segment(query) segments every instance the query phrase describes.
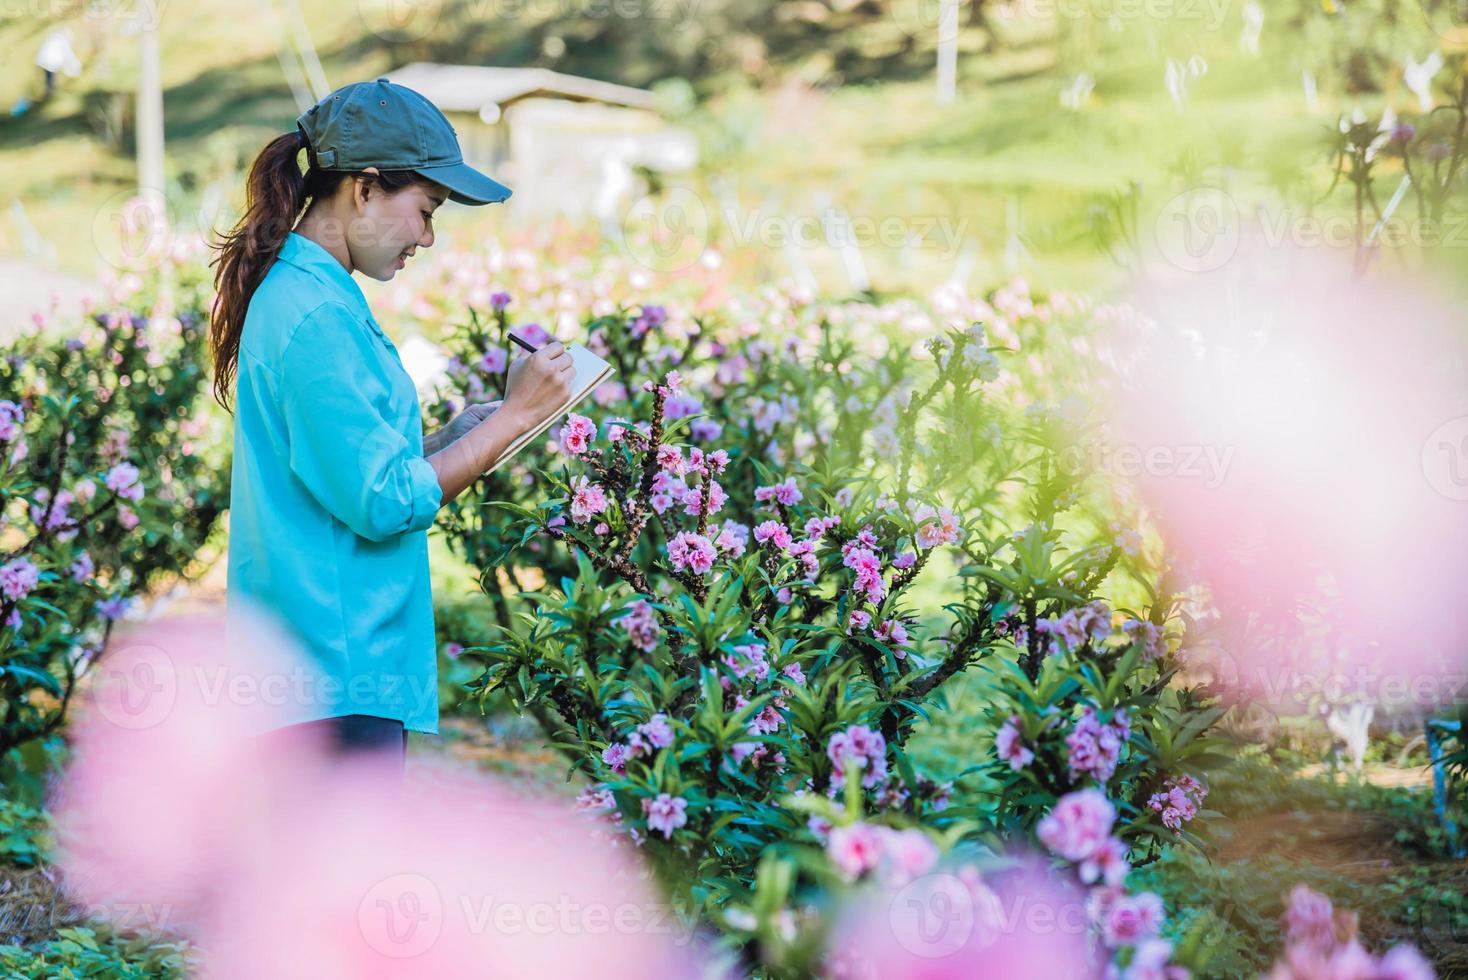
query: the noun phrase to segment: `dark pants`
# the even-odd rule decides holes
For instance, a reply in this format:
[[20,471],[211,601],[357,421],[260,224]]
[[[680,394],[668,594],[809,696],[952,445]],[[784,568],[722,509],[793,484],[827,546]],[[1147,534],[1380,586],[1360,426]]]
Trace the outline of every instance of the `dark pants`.
[[277,731],[297,731],[303,729],[314,729],[322,735],[326,750],[330,755],[340,758],[362,753],[380,754],[384,759],[394,761],[400,774],[405,762],[407,733],[402,722],[398,720],[360,714],[342,716],[287,726]]

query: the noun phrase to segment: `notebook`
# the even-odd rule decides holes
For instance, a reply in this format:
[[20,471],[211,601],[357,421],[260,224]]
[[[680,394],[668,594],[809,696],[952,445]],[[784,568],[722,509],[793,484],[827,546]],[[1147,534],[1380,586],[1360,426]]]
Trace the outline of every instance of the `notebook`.
[[514,440],[497,461],[485,473],[492,473],[510,460],[524,447],[540,437],[554,424],[588,396],[615,372],[610,364],[579,344],[566,345],[566,350],[572,359],[574,372],[569,399],[541,423]]

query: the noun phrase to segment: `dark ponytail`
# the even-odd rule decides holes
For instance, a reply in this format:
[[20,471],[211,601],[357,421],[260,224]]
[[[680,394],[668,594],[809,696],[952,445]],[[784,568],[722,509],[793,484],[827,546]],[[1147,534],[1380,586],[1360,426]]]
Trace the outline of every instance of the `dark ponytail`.
[[[333,196],[344,179],[355,175],[349,171],[320,170],[313,151],[301,129],[275,138],[259,153],[248,174],[245,212],[233,229],[210,246],[220,254],[210,263],[217,266],[215,277],[216,298],[210,316],[210,341],[215,372],[214,397],[229,412],[229,396],[237,368],[240,342],[249,301],[269,270],[303,210],[315,199]],[[374,181],[390,194],[416,182],[431,183],[412,171],[383,171]],[[303,175],[297,160],[302,149],[306,149],[308,165]]]
[[215,281],[216,298],[211,312],[210,335],[215,374],[214,397],[229,411],[228,397],[236,371],[240,341],[248,302],[273,262],[307,200],[306,181],[296,159],[307,143],[300,129],[273,139],[256,158],[248,175],[245,212],[233,229],[210,247],[217,249]]

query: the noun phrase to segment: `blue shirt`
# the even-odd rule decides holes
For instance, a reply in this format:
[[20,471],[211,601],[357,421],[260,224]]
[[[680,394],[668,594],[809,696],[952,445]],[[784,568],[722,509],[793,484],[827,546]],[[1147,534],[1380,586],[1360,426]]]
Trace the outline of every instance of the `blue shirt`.
[[[350,273],[322,246],[292,231],[248,305],[239,349],[229,532],[227,608],[270,614],[299,638],[306,656],[301,675],[282,685],[281,725],[360,713],[403,721],[406,730],[438,733],[436,646],[426,537],[443,497],[436,473],[423,456],[422,421],[414,383]],[[248,674],[249,663],[234,663],[235,669]]]

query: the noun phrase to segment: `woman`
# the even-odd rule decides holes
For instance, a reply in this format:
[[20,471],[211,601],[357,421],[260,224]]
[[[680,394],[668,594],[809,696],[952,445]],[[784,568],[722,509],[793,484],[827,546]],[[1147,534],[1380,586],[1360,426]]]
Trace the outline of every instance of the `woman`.
[[[374,318],[352,273],[389,281],[420,248],[432,247],[432,214],[447,200],[473,205],[502,202],[512,191],[465,164],[452,125],[428,100],[410,89],[379,79],[345,86],[299,116],[296,132],[271,140],[250,168],[245,216],[217,247],[217,302],[210,321],[216,397],[226,408],[232,381],[236,389],[228,571],[228,608],[273,614],[298,637],[307,656],[297,677],[260,679],[260,698],[278,692],[281,725],[323,727],[336,750],[384,752],[401,769],[408,731],[437,733],[436,648],[427,553],[427,531],[438,509],[473,483],[519,435],[543,421],[569,398],[572,358],[555,342],[511,366],[503,403],[473,406],[425,439],[415,389],[392,343]],[[304,148],[309,165],[303,175],[296,159]]]

